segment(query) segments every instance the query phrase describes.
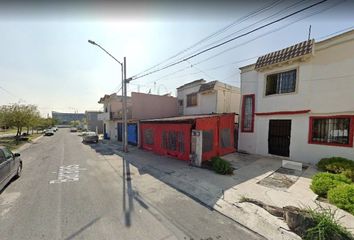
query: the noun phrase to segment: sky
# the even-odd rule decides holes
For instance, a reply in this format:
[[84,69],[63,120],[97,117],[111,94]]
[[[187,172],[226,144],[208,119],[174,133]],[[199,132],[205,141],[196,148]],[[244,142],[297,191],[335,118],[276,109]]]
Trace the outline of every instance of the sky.
[[[302,0],[296,2],[287,0],[250,0],[248,1],[135,1],[115,3],[111,1],[91,1],[70,3],[63,0],[61,3],[15,2],[0,5],[0,105],[15,103],[34,104],[38,106],[42,116],[50,115],[51,111],[68,112],[83,112],[87,110],[101,110],[102,105],[97,102],[104,95],[120,91],[121,83],[121,66],[95,45],[88,44],[89,39],[98,43],[119,60],[127,59],[127,77],[138,76],[161,68],[221,42],[240,35],[318,2],[322,0]],[[157,94],[170,93],[175,96],[177,87],[191,81],[203,78],[208,81],[217,80],[240,87],[240,73],[238,68],[255,62],[258,56],[281,49],[308,39],[309,28],[311,24],[311,37],[318,41],[354,28],[354,0],[328,0],[314,7],[271,25],[239,38],[226,44],[171,67],[132,81],[128,86],[128,94],[134,91]],[[163,63],[148,71],[142,72],[159,63]],[[176,58],[168,59],[181,52]]]

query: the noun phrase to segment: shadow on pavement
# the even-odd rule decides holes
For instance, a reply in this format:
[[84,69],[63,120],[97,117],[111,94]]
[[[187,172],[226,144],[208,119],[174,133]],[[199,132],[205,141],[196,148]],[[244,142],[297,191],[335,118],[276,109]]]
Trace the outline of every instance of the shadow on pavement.
[[82,227],[77,231],[71,235],[64,239],[67,240],[71,240],[78,236],[81,233],[91,226],[101,218],[99,217],[98,217],[94,219]]
[[132,226],[131,225],[131,213],[133,210],[133,195],[134,193],[132,189],[130,166],[128,161],[127,161],[125,157],[122,157],[123,165],[123,208],[125,219],[125,225],[128,227]]

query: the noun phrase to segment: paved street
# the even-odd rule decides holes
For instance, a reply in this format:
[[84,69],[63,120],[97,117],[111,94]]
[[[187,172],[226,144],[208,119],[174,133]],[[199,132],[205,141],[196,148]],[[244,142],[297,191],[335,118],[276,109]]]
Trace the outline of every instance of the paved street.
[[21,178],[8,185],[0,194],[0,239],[20,240],[27,239],[155,239],[262,239],[231,220],[216,212],[209,209],[172,188],[167,197],[164,192],[156,191],[156,195],[160,196],[159,201],[150,200],[141,195],[133,197],[131,184],[135,184],[123,170],[118,171],[97,152],[88,145],[81,143],[81,138],[75,133],[71,133],[66,129],[61,129],[51,137],[43,137],[30,147],[21,153],[24,169]]

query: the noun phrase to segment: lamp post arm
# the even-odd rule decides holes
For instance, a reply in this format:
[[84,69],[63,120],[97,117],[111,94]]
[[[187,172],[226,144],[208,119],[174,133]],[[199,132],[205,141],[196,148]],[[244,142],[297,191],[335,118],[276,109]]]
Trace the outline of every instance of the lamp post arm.
[[100,48],[107,54],[111,57],[122,66],[123,69],[123,63],[122,63],[118,60],[112,55],[102,47],[98,44],[96,42],[95,45],[96,45]]

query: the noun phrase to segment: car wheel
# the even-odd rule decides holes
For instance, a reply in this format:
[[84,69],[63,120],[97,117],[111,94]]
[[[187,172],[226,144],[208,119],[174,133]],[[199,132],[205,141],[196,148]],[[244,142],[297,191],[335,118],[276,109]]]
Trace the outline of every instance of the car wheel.
[[17,169],[17,172],[15,177],[18,178],[21,176],[22,172],[22,163],[20,163]]

